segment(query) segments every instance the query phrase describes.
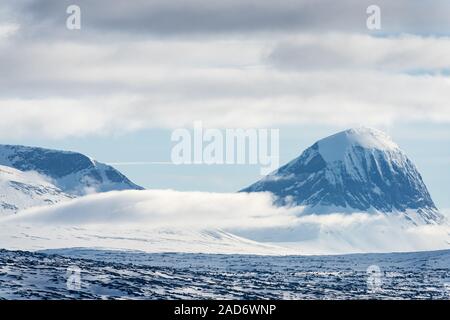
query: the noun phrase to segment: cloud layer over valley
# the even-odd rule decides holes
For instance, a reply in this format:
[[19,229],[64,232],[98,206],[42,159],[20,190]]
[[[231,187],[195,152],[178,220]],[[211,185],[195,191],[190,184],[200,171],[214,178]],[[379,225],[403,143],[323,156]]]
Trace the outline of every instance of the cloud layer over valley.
[[[92,195],[44,208],[34,208],[21,212],[15,216],[2,220],[2,242],[24,249],[42,248],[57,248],[68,243],[73,247],[86,245],[85,238],[95,237],[96,246],[113,248],[118,245],[122,249],[137,249],[152,252],[161,250],[161,242],[171,248],[179,233],[179,241],[188,233],[191,240],[194,233],[196,237],[204,232],[213,232],[225,233],[229,237],[243,241],[241,237],[259,242],[247,244],[250,248],[245,247],[243,252],[252,253],[276,253],[272,246],[283,247],[279,254],[304,254],[368,252],[413,251],[449,248],[450,241],[448,224],[440,226],[415,226],[406,222],[400,215],[384,215],[360,213],[350,214],[304,215],[300,207],[289,208],[272,206],[272,195],[267,193],[239,194],[188,192],[181,192],[169,190],[149,190],[112,192]],[[208,251],[218,253],[222,251],[212,243],[208,247]],[[127,240],[120,242],[105,242],[107,238]],[[260,250],[262,243],[267,244],[271,250]],[[239,253],[241,244],[231,249]],[[182,250],[195,250],[187,244]],[[27,236],[17,237],[18,230]],[[166,234],[171,234],[165,243]],[[38,228],[29,229],[30,224]]]

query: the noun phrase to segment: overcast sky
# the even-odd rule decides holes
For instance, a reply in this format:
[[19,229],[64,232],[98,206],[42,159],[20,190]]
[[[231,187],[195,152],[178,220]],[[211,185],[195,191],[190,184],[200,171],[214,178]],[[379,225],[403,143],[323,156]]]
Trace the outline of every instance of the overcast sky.
[[[450,202],[442,192],[450,182],[450,153],[445,151],[450,141],[450,0],[349,1],[197,0],[137,0],[133,1],[81,0],[2,0],[0,8],[0,138],[3,143],[38,144],[87,152],[103,161],[168,161],[171,129],[192,126],[193,121],[202,120],[205,126],[222,128],[243,127],[272,127],[281,129],[282,159],[287,161],[322,135],[353,126],[365,125],[387,130],[418,164],[426,181],[442,205],[450,208]],[[239,172],[240,180],[232,182],[233,176],[209,169],[209,178],[217,174],[213,181],[198,186],[196,169],[187,168],[182,173],[172,171],[172,184],[165,183],[165,178],[152,175],[152,167],[128,168],[120,168],[147,187],[161,187],[227,190],[240,189],[239,183],[249,183],[258,178],[253,171]],[[66,29],[67,7],[73,3],[81,7],[81,30]],[[381,30],[367,30],[367,6],[375,4],[381,8]],[[118,149],[129,150],[125,153],[117,154]],[[130,152],[130,142],[136,147]]]

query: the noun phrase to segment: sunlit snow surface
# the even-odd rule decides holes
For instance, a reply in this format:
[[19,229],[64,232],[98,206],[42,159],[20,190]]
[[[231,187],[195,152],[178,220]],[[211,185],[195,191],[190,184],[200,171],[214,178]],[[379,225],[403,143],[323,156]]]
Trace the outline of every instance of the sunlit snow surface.
[[[136,299],[204,299],[209,298],[270,299],[449,299],[450,269],[450,250],[429,252],[330,256],[277,256],[220,255],[186,254],[149,254],[136,252],[65,249],[60,251],[50,251],[58,255],[0,250],[0,298],[13,299],[111,299],[119,298]],[[81,290],[69,290],[67,286],[67,268],[76,266],[81,270]],[[367,285],[368,279],[367,267],[376,265],[381,269],[380,286],[375,289]]]
[[360,127],[343,131],[318,141],[318,149],[324,160],[328,162],[332,162],[340,160],[344,160],[346,153],[351,151],[352,147],[356,146],[368,149],[374,149],[386,152],[392,152],[399,151],[398,145],[388,136],[384,133],[376,129]]

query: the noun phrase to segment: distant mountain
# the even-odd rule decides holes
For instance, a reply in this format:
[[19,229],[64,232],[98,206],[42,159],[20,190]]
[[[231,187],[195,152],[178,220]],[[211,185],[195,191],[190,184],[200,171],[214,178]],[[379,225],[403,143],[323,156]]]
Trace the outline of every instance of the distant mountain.
[[111,166],[98,162],[80,153],[45,149],[41,148],[13,145],[0,145],[0,165],[11,167],[24,172],[34,171],[48,178],[53,183],[55,187],[67,194],[78,196],[94,192],[103,192],[115,190],[125,190],[132,189],[139,190],[143,188],[133,183],[125,176]]
[[394,212],[403,213],[406,218],[417,224],[432,224],[441,222],[444,218],[437,209],[417,169],[402,150],[383,132],[367,128],[358,128],[341,132],[321,140],[317,142],[303,152],[300,156],[254,184],[242,190],[242,192],[257,192],[268,191],[277,196],[277,204],[282,205],[291,205],[306,206],[305,212],[321,214],[335,212],[381,212],[385,213]]
[[0,166],[0,216],[3,215],[13,214],[22,209],[37,206],[47,205],[70,199],[74,197],[66,194],[52,184],[37,173],[31,172],[24,172],[8,167]]

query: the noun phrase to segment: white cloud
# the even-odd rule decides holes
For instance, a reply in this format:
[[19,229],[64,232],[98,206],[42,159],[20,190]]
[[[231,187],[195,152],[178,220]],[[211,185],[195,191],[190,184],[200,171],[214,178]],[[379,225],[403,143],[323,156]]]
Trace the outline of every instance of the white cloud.
[[57,205],[44,208],[32,208],[10,218],[12,222],[39,224],[86,225],[92,224],[97,225],[107,224],[128,225],[147,225],[153,227],[164,227],[231,228],[241,226],[256,228],[289,224],[293,220],[298,209],[279,208],[272,206],[272,198],[270,194],[226,193],[184,192],[169,190],[147,190],[145,191],[131,191],[111,192],[91,195]]
[[362,124],[371,126],[390,125],[400,122],[422,121],[450,123],[450,86],[444,77],[397,75],[387,75],[379,73],[338,72],[334,73],[319,72],[287,74],[267,70],[249,71],[226,71],[219,75],[213,73],[199,77],[198,72],[183,74],[179,79],[175,74],[170,80],[161,78],[158,88],[147,93],[113,93],[109,96],[47,98],[31,99],[0,99],[2,114],[0,121],[0,137],[29,137],[44,136],[54,138],[85,135],[121,133],[146,128],[159,127],[168,128],[191,127],[194,121],[201,120],[209,127],[256,127],[279,126],[290,124],[329,124],[347,126]]
[[91,99],[74,99],[60,98],[38,99],[10,99],[0,100],[0,107],[2,111],[0,135],[4,137],[18,138],[23,137],[43,136],[56,139],[71,136],[82,136],[91,134],[102,135],[116,132],[126,132],[130,130],[139,129],[143,120],[136,116],[127,116],[134,111],[123,106],[133,101],[133,97],[115,95],[111,97],[95,97]]
[[305,34],[294,37],[289,37],[277,44],[268,57],[269,61],[280,67],[291,69],[297,69],[312,70],[316,69],[323,70],[343,69],[347,70],[356,69],[382,70],[389,72],[439,72],[444,69],[450,69],[450,37],[445,37],[421,36],[406,34],[387,37],[373,37],[368,35],[356,34],[331,33],[319,36],[310,34]]
[[[132,2],[125,0],[115,0],[113,7],[108,0],[78,0],[77,4],[88,14],[86,19],[89,23],[89,29],[85,32],[102,36],[106,34],[115,33],[127,37],[133,37],[145,35],[168,36],[180,36],[188,34],[215,35],[226,33],[255,33],[263,31],[281,32],[286,31],[313,31],[320,32],[332,30],[359,31],[367,31],[365,21],[367,17],[366,8],[375,3],[371,0],[342,0],[338,2],[331,0],[285,0],[281,2],[275,2],[271,0],[229,0],[225,1],[213,0],[168,0],[136,0]],[[448,0],[435,0],[425,6],[421,1],[399,0],[394,2],[387,0],[377,0],[376,4],[382,8],[382,33],[413,32],[442,32],[450,29],[448,17],[449,5]],[[50,37],[68,35],[63,33],[61,14],[65,12],[65,8],[73,2],[69,0],[22,0],[4,4],[5,7],[21,12],[25,21],[31,21],[29,32]]]
[[0,40],[9,38],[10,37],[17,33],[20,28],[21,27],[17,24],[9,23],[2,23],[4,24],[0,24]]
[[[260,242],[269,242],[288,249],[279,252],[295,252],[305,254],[326,254],[335,253],[409,251],[447,249],[450,244],[448,225],[415,227],[398,215],[390,215],[359,213],[350,214],[304,215],[302,207],[290,208],[272,206],[271,194],[264,193],[231,193],[181,192],[169,190],[148,190],[114,192],[92,195],[44,208],[32,208],[21,212],[13,217],[4,218],[0,225],[6,228],[0,238],[5,244],[16,241],[15,226],[20,225],[29,229],[26,234],[39,232],[43,228],[48,231],[42,243],[37,240],[32,244],[52,243],[52,234],[59,235],[66,232],[73,234],[64,244],[75,248],[84,234],[100,238],[109,237],[113,234],[125,243],[128,238],[136,238],[136,233],[140,234],[138,243],[146,242],[146,250],[151,251],[153,242],[163,242],[166,234],[198,230],[225,230],[242,237]],[[83,246],[95,246],[95,244],[84,241]]]
[[446,209],[442,209],[441,211],[444,215],[445,216],[446,216],[448,221],[450,222],[450,209],[448,208],[444,208]]
[[[194,120],[201,120],[209,127],[264,127],[291,124],[330,124],[343,126],[364,125],[378,126],[418,120],[428,122],[450,123],[450,78],[441,73],[449,63],[450,40],[446,38],[407,36],[379,38],[353,34],[326,34],[320,37],[309,34],[276,37],[262,34],[250,41],[244,37],[172,39],[101,41],[96,42],[59,40],[50,43],[26,41],[20,39],[8,40],[8,45],[0,46],[0,64],[2,69],[0,107],[3,116],[0,120],[0,138],[44,136],[54,138],[89,135],[122,133],[140,129],[160,127],[166,128],[191,127]],[[405,72],[427,70],[433,73],[405,74]]]

